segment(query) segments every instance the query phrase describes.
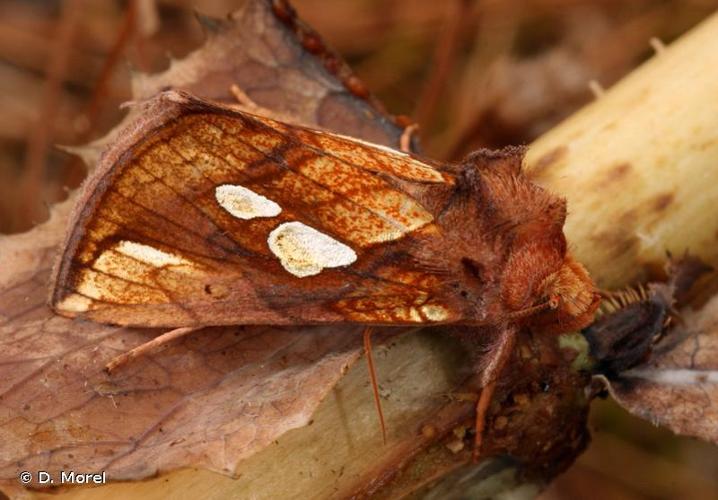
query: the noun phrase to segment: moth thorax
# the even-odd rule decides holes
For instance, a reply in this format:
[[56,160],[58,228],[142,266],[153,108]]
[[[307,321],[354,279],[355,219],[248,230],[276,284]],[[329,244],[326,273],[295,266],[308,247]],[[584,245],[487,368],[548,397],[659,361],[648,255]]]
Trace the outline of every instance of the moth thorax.
[[561,268],[544,279],[540,288],[554,309],[558,309],[560,313],[566,314],[573,317],[578,317],[585,314],[593,312],[597,305],[597,293],[592,280],[583,265],[574,260],[572,256],[567,255]]

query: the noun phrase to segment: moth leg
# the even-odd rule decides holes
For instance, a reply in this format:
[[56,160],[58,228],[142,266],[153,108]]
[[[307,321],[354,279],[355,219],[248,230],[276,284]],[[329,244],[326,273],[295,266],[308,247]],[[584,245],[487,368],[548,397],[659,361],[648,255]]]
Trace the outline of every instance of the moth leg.
[[387,438],[385,421],[381,403],[379,393],[375,370],[372,356],[371,337],[373,331],[373,327],[366,327],[363,333],[364,349],[366,358],[374,397],[375,406],[379,417],[383,441],[386,445]]
[[[260,106],[250,98],[242,88],[235,84],[231,84],[230,91],[240,106],[248,111],[257,110],[265,110],[267,109]],[[261,113],[255,113],[258,114],[263,114]]]
[[401,135],[399,143],[400,149],[402,152],[409,153],[411,152],[411,139],[416,133],[419,127],[419,123],[414,123],[405,127]]
[[230,91],[238,103],[235,105],[240,111],[244,111],[249,113],[266,117],[279,121],[292,124],[296,123],[296,120],[289,116],[262,106],[258,104],[249,97],[244,90],[234,83],[230,87]]
[[496,388],[497,382],[510,357],[514,347],[516,339],[516,328],[508,326],[501,330],[500,334],[496,342],[491,347],[487,354],[489,360],[484,369],[481,377],[482,391],[476,406],[475,437],[475,441],[473,453],[473,458],[474,462],[478,462],[481,449],[488,411]]
[[112,359],[105,367],[105,371],[109,373],[126,364],[136,358],[142,356],[175,339],[181,337],[199,329],[198,327],[180,327],[162,334],[155,338],[132,349]]

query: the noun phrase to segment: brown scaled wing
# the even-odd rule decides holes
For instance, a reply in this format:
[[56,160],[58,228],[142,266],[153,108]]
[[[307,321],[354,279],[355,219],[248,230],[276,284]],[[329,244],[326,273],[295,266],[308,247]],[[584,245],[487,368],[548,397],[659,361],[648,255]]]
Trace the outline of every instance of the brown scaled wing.
[[447,269],[424,269],[412,261],[411,248],[443,237],[428,201],[438,192],[450,193],[455,180],[450,172],[402,153],[341,136],[285,124],[235,111],[177,92],[166,92],[149,102],[144,113],[103,156],[97,170],[90,176],[70,222],[70,229],[55,274],[50,305],[62,315],[121,325],[170,327],[233,324],[306,324],[348,321],[378,324],[444,323],[461,321],[460,304],[453,304],[443,289]]

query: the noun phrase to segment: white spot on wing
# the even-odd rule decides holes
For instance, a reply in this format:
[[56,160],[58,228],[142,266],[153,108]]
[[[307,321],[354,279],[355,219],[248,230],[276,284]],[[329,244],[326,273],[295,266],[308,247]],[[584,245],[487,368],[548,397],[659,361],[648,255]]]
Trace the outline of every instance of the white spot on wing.
[[55,306],[58,310],[70,312],[83,312],[87,311],[92,303],[92,300],[79,294],[73,293],[66,297],[59,303]]
[[233,216],[240,219],[247,220],[259,217],[273,217],[279,215],[282,210],[278,204],[271,200],[251,190],[239,185],[225,184],[217,187],[215,191],[215,196],[219,204]]
[[323,233],[300,222],[289,222],[281,224],[270,233],[268,239],[268,245],[273,254],[279,258],[282,265],[288,272],[299,277],[313,276],[319,273],[325,268],[331,268],[349,265],[357,260],[357,255],[351,248]]
[[170,300],[162,291],[150,288],[141,284],[133,283],[122,280],[118,280],[115,276],[108,275],[91,269],[83,269],[80,275],[77,288],[78,293],[92,299],[121,304],[138,303],[166,303]]
[[183,265],[190,264],[190,262],[174,254],[166,252],[150,246],[130,241],[123,240],[113,248],[118,252],[150,265],[157,267],[172,265]]
[[70,312],[83,312],[93,308],[93,299],[120,304],[151,303],[167,303],[170,299],[163,290],[157,288],[158,284],[176,288],[181,287],[184,282],[184,275],[192,275],[202,271],[203,266],[179,255],[144,244],[126,240],[122,240],[100,254],[91,267],[82,269],[79,275],[76,290],[79,294],[70,294],[56,306],[58,310]]
[[419,323],[423,320],[422,319],[417,309],[412,307],[409,312],[409,317],[411,321]]
[[426,304],[421,307],[421,312],[425,315],[428,320],[433,321],[445,321],[448,317],[448,311],[443,306],[432,304]]

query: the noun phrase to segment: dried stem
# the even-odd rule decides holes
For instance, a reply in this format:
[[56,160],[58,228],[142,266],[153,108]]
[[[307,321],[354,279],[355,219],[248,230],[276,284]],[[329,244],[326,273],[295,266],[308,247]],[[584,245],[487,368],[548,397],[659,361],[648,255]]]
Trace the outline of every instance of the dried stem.
[[28,141],[24,177],[21,183],[23,195],[20,199],[24,205],[23,212],[30,221],[37,222],[41,219],[44,208],[42,197],[43,176],[47,149],[52,139],[53,127],[58,108],[61,88],[68,63],[74,37],[83,9],[84,0],[64,0],[62,9],[61,18],[58,25],[54,47],[48,59],[46,87],[38,118],[37,126],[33,128]]
[[87,140],[92,131],[102,104],[107,95],[107,89],[113,73],[123,53],[126,46],[131,39],[136,24],[137,12],[137,0],[130,0],[127,4],[119,31],[109,52],[104,62],[85,112],[87,127],[78,138],[78,142],[82,142]]
[[526,161],[529,174],[534,180],[567,197],[570,214],[565,229],[576,257],[587,266],[602,288],[616,288],[646,278],[649,266],[663,267],[667,251],[680,256],[687,250],[715,267],[718,262],[718,218],[714,216],[718,201],[718,168],[718,116],[711,105],[718,85],[718,16],[714,15],[610,89],[588,106],[543,136],[530,147]]
[[446,20],[434,53],[430,78],[426,83],[417,102],[419,103],[414,114],[416,122],[422,126],[427,126],[434,121],[434,117],[441,95],[444,91],[451,71],[456,61],[456,54],[462,30],[463,22],[466,18],[466,13],[472,7],[472,2],[465,0],[455,0],[447,3],[447,9]]

